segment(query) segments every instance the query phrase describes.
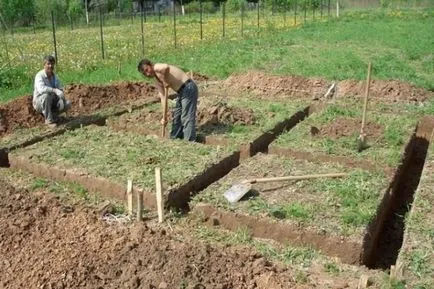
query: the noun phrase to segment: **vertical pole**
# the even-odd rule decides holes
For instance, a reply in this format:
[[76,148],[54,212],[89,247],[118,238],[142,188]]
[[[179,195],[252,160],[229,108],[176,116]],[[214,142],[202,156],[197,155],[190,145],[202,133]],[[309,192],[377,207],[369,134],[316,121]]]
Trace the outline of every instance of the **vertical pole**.
[[297,0],[295,0],[294,5],[294,24],[296,27],[297,23],[297,5],[298,7],[297,2]]
[[142,56],[143,58],[145,53],[144,44],[144,8],[142,5],[141,14],[141,36],[142,52]]
[[100,31],[101,45],[102,59],[105,59],[104,46],[103,28],[103,14],[100,6],[99,10],[100,26]]
[[257,24],[258,32],[259,34],[260,22],[260,0],[258,0],[257,5]]
[[321,0],[321,4],[320,2],[321,8],[321,13],[320,11],[321,15],[320,13],[322,19],[323,17],[323,0]]
[[243,37],[244,23],[244,6],[245,5],[241,4],[241,37]]
[[336,3],[336,17],[339,18],[339,8],[340,10],[339,0],[337,0]]
[[313,15],[313,22],[315,20],[315,16],[316,2],[317,1],[313,0],[310,2],[312,3]]
[[143,192],[139,190],[137,192],[137,221],[141,221],[142,220],[143,208]]
[[225,13],[226,15],[225,10],[225,2],[223,2],[222,11],[222,16],[223,20],[222,18],[223,31],[222,36],[225,37],[225,15],[226,17]]
[[54,15],[53,11],[51,11],[52,27],[53,41],[55,53],[56,64],[58,67],[58,61],[57,44],[56,37],[55,24]]
[[132,180],[128,180],[127,183],[127,197],[128,213],[131,217],[133,213],[133,193]]
[[176,13],[175,0],[173,0],[173,19],[174,35],[174,45],[175,49],[177,47],[176,30]]
[[288,9],[287,5],[290,5],[287,3],[282,4],[284,5],[284,16],[283,14],[284,18],[284,27],[286,27],[287,21],[286,17],[287,15],[287,9],[288,11],[287,7]]
[[200,38],[202,41],[203,37],[203,7],[202,0],[200,0]]
[[86,24],[89,25],[89,20],[88,5],[88,0],[85,0],[85,8],[86,20]]
[[145,7],[146,9],[146,5],[147,1],[144,1],[142,7],[143,15],[145,24],[147,21],[147,17],[146,12],[147,14]]
[[328,21],[330,18],[330,0],[328,0]]
[[158,166],[156,169],[155,167],[155,171],[156,191],[157,207],[158,215],[158,219],[159,223],[162,223],[164,218],[163,204],[162,197],[162,177],[161,170]]

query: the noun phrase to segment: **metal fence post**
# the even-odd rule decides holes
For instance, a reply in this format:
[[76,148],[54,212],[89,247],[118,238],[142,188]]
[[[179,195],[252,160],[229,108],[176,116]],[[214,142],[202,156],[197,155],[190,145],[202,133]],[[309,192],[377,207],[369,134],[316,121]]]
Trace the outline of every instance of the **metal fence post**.
[[202,0],[200,0],[200,38],[202,41],[203,37],[203,7]]
[[104,46],[103,28],[103,14],[100,6],[99,10],[100,26],[100,31],[101,45],[102,59],[105,59]]
[[142,5],[141,18],[141,36],[142,52],[142,56],[143,58],[145,53],[144,44],[144,8]]
[[57,45],[56,37],[55,24],[54,13],[55,12],[51,11],[52,28],[53,40],[54,48],[55,52],[55,56],[56,64],[58,64],[58,60]]
[[222,36],[225,37],[225,15],[226,17],[225,13],[226,15],[225,10],[225,2],[223,2],[222,11],[222,23],[223,27]]
[[176,49],[177,45],[176,28],[176,4],[175,6],[176,2],[174,0],[173,3],[173,20],[174,36],[174,46]]

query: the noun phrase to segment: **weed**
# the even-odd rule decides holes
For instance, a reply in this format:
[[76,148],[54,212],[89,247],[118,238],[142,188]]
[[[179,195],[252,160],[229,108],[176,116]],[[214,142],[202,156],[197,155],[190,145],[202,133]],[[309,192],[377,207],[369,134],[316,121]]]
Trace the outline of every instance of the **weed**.
[[340,273],[341,271],[340,267],[335,263],[330,262],[326,262],[324,265],[324,267],[325,271],[334,275]]
[[37,179],[34,179],[32,184],[31,186],[31,190],[34,191],[39,189],[46,188],[48,185],[48,181],[44,179],[40,178],[35,178]]

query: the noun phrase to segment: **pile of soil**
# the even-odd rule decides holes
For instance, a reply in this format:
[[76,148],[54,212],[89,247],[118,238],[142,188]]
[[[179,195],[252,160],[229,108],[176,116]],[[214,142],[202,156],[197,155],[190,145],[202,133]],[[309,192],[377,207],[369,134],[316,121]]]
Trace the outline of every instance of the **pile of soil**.
[[[417,87],[411,84],[394,80],[371,80],[370,86],[369,97],[386,103],[403,102],[417,102],[417,103],[426,101],[429,97],[433,97],[434,93],[425,90]],[[351,96],[360,97],[364,96],[366,83],[365,81],[347,80],[338,82],[337,97],[346,97]]]
[[[65,97],[72,102],[72,109],[66,114],[75,116],[83,113],[87,114],[99,109],[108,107],[125,102],[154,96],[155,88],[145,83],[130,83],[126,82],[113,85],[103,86],[76,84],[72,84],[65,87]],[[0,105],[0,136],[12,132],[18,128],[27,128],[34,127],[43,123],[44,118],[33,109],[32,102],[32,96],[23,96],[3,105]]]
[[[254,93],[260,97],[269,98],[287,97],[298,98],[306,98],[322,97],[327,91],[331,83],[325,79],[319,78],[309,78],[298,76],[278,76],[268,75],[262,72],[254,71],[248,73],[231,75],[224,83],[224,87],[244,92]],[[398,102],[421,102],[425,101],[430,97],[434,97],[434,93],[415,86],[411,84],[394,80],[372,80],[370,86],[370,98],[383,102],[389,103]],[[337,82],[337,92],[336,97],[363,97],[366,83],[366,81],[344,80]]]
[[248,109],[236,107],[231,107],[225,101],[220,101],[212,105],[199,105],[197,117],[197,123],[202,126],[210,126],[222,124],[234,125],[251,125],[255,124],[255,118],[254,113],[252,109]]
[[277,97],[308,98],[310,99],[324,95],[327,91],[329,84],[327,80],[320,78],[307,78],[299,76],[278,76],[268,75],[262,72],[253,71],[243,74],[236,74],[231,76],[224,81],[224,85],[228,88],[244,92],[252,92],[261,97],[268,98]]
[[31,194],[25,191],[18,191],[0,180],[1,189],[0,196],[0,271],[2,275],[0,282],[0,288],[30,288],[57,288],[191,288],[261,288],[265,289],[308,288],[308,286],[297,285],[287,268],[272,264],[260,255],[244,248],[212,246],[190,240],[181,241],[175,234],[161,229],[148,227],[143,223],[136,223],[129,225],[109,224],[101,219],[102,213],[84,204],[61,204],[57,199],[42,192]]
[[[327,125],[323,126],[319,129],[315,127],[311,126],[311,134],[315,136],[316,135],[324,137],[329,137],[335,139],[342,137],[350,136],[360,133],[361,123],[360,119],[340,117],[335,120],[331,123]],[[384,127],[377,123],[371,121],[367,121],[365,125],[365,129],[364,130],[367,136],[371,138],[379,138],[383,136],[384,132]]]

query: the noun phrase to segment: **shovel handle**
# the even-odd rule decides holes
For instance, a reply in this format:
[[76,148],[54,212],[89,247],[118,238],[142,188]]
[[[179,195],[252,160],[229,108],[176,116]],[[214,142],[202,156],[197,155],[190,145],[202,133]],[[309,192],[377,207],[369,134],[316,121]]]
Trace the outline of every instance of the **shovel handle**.
[[168,108],[168,88],[165,87],[164,90],[164,99],[162,100],[163,112],[163,116],[164,124],[162,124],[161,131],[161,136],[163,139],[166,135],[167,116]]
[[272,182],[277,181],[298,180],[310,179],[321,178],[330,178],[343,177],[349,175],[346,173],[331,173],[329,174],[317,174],[307,175],[295,176],[275,177],[265,178],[253,179],[248,182],[252,184],[257,183]]
[[371,62],[369,62],[368,67],[368,71],[366,85],[365,89],[364,104],[363,108],[362,119],[361,134],[364,134],[364,129],[366,121],[366,114],[368,99],[370,86],[371,70]]

